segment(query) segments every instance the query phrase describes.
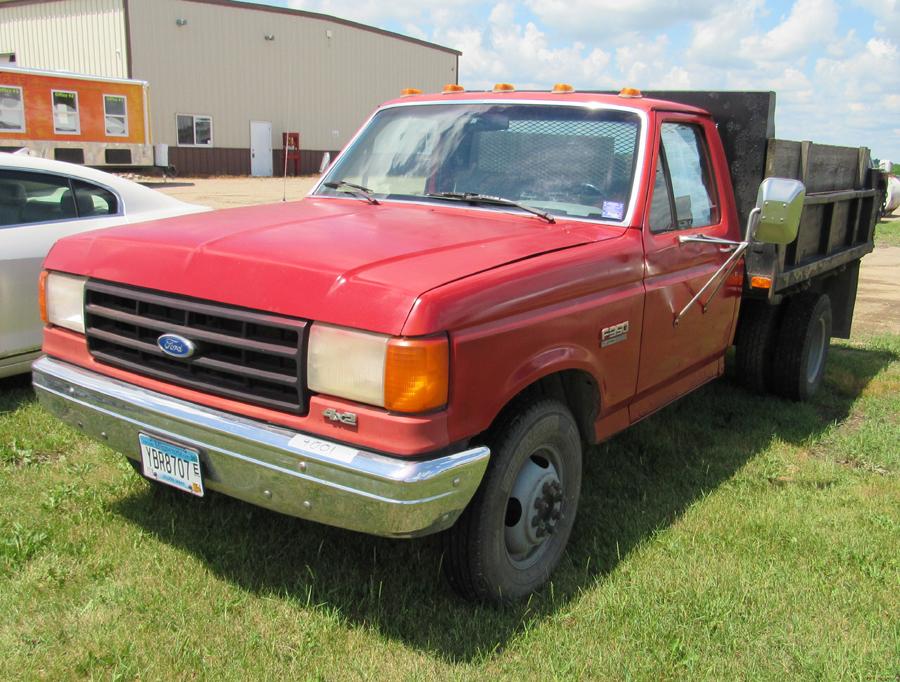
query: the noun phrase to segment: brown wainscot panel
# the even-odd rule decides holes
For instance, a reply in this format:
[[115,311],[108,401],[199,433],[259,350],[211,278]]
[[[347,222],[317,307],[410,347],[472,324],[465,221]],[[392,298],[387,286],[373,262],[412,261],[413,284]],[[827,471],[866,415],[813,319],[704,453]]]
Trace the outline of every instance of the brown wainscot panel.
[[[323,156],[326,152],[322,150],[300,149],[299,175],[318,174]],[[283,157],[281,148],[273,150],[273,161],[274,175],[281,176],[285,170]],[[294,161],[291,159],[288,160],[287,175],[294,175]],[[330,150],[331,158],[334,159],[338,152],[334,150]]]
[[[169,146],[169,164],[175,167],[175,172],[181,177],[220,175],[250,175],[250,150],[246,148],[210,148]],[[325,151],[302,149],[300,153],[300,174],[317,174]],[[275,176],[281,176],[284,170],[282,150],[277,149],[273,151],[273,166]],[[293,162],[289,162],[288,175],[294,175]],[[337,151],[331,151],[332,159],[336,156]]]

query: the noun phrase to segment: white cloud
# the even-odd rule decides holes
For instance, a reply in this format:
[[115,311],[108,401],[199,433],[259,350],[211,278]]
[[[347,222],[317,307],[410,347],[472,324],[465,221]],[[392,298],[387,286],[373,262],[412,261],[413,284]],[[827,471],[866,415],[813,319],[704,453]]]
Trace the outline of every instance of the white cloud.
[[762,61],[777,61],[805,55],[812,47],[829,43],[833,40],[838,23],[838,9],[833,0],[797,0],[785,20],[764,34],[749,36],[740,41],[740,50],[744,57]]
[[900,36],[900,0],[857,0],[857,4],[867,9],[875,16],[874,29],[878,32],[882,34],[895,37]]
[[755,0],[748,2],[739,2],[723,7],[704,20],[696,22],[693,26],[692,41],[686,53],[690,60],[720,66],[746,64],[745,58],[739,53],[737,46],[753,26],[757,16],[763,5],[762,0]]
[[588,40],[599,40],[615,44],[622,43],[622,33],[632,31],[651,32],[672,26],[680,22],[700,19],[716,7],[723,4],[723,0],[561,0],[526,0],[525,4],[543,24],[567,36]]
[[546,89],[558,81],[575,82],[581,88],[608,87],[612,84],[608,74],[610,55],[600,48],[590,48],[578,41],[556,46],[552,46],[545,33],[533,22],[517,23],[514,8],[510,3],[502,2],[494,6],[489,16],[487,27],[471,26],[435,31],[435,38],[440,42],[455,46],[464,53],[460,61],[460,82],[469,88],[488,88],[499,81],[510,82],[523,89],[530,88]]

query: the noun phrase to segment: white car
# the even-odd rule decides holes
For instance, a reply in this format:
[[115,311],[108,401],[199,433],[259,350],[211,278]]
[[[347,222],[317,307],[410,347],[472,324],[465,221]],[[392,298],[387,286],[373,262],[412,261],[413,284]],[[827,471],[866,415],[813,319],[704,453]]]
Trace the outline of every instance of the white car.
[[38,303],[38,280],[43,259],[57,239],[79,232],[208,210],[206,207],[185,203],[131,181],[100,171],[78,165],[15,154],[0,153],[0,378],[30,371],[30,363],[39,356],[42,332]]

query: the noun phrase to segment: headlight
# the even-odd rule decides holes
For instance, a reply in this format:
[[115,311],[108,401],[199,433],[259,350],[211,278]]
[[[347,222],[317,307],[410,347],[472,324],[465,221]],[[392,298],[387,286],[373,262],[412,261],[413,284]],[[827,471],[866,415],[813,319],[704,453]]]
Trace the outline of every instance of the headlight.
[[84,291],[86,278],[55,272],[45,272],[41,274],[40,290],[41,317],[47,323],[67,328],[83,334],[85,330],[84,323]]
[[322,393],[382,407],[397,412],[421,412],[441,407],[448,402],[449,349],[446,336],[412,339],[393,337],[323,324],[314,323],[310,332],[307,371],[307,382],[310,389]]

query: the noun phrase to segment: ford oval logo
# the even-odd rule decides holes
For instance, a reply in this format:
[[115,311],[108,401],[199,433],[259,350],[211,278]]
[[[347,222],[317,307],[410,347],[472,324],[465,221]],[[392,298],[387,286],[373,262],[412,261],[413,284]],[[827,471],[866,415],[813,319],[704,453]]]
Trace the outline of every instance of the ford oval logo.
[[164,334],[158,337],[157,342],[158,347],[166,354],[178,358],[188,358],[195,354],[196,348],[195,344],[188,339],[176,334]]

